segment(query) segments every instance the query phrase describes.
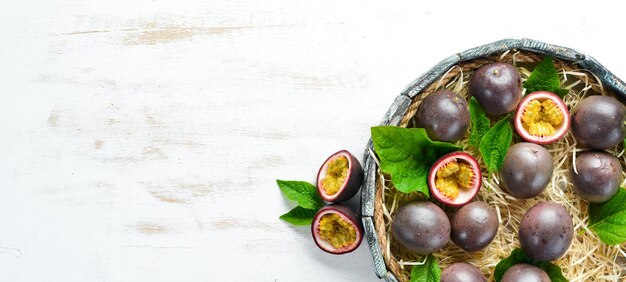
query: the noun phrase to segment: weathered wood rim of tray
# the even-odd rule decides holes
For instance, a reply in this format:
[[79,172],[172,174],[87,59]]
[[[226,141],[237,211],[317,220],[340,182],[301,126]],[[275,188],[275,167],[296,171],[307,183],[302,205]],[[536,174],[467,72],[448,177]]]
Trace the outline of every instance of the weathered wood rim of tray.
[[[488,57],[501,54],[507,51],[523,51],[529,54],[549,55],[564,62],[575,64],[589,71],[601,80],[602,84],[614,91],[616,96],[626,102],[626,83],[613,74],[592,57],[572,49],[529,39],[506,39],[473,48],[451,56],[442,61],[410,83],[400,95],[396,97],[393,103],[384,116],[380,125],[392,125],[397,126],[401,124],[414,98],[428,88],[431,84],[435,82],[453,66]],[[376,177],[377,165],[368,152],[373,149],[371,138],[367,145],[364,157],[365,163],[365,180],[361,188],[361,215],[369,247],[373,257],[374,269],[375,273],[378,277],[387,281],[398,281],[392,272],[388,270],[384,260],[380,242],[375,227]]]

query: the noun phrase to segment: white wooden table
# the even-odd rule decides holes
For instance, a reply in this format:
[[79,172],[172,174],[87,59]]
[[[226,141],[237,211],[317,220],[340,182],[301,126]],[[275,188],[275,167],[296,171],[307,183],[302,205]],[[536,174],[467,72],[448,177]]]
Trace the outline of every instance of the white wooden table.
[[622,30],[626,22],[621,8],[606,9],[599,3],[572,1],[560,4],[542,0],[508,7],[500,1],[482,4],[470,0],[458,4],[415,1],[391,4],[350,1],[147,1],[27,1],[2,1],[0,15],[0,281],[376,281],[366,243],[353,253],[341,256],[328,255],[315,247],[308,228],[292,227],[277,218],[294,206],[280,194],[275,178],[313,181],[319,165],[330,153],[345,148],[361,157],[371,126],[376,125],[392,101],[405,85],[443,58],[468,48],[507,37],[527,37],[578,49],[595,57],[620,77],[626,77]]

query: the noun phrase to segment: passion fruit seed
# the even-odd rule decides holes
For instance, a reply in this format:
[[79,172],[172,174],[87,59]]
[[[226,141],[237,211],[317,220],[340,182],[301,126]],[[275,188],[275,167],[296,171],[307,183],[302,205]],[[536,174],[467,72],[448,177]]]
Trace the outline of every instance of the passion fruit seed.
[[459,187],[467,189],[471,187],[475,176],[470,165],[463,163],[459,163],[456,161],[451,161],[437,171],[436,187],[441,193],[441,194],[450,199],[455,200],[459,193]]
[[551,100],[545,100],[542,102],[533,98],[527,105],[523,111],[522,120],[524,128],[528,131],[529,134],[539,137],[552,136],[556,133],[555,127],[559,126],[564,121],[564,115],[556,104]]
[[513,266],[508,269],[504,274],[500,282],[524,282],[528,281],[537,282],[550,282],[551,280],[547,273],[542,269],[532,265],[528,264],[521,263]]
[[344,248],[353,244],[356,240],[356,230],[353,225],[349,223],[336,214],[330,213],[322,216],[319,223],[319,227],[320,237],[330,243],[333,247],[337,249]]
[[486,282],[487,280],[481,271],[474,266],[468,263],[461,262],[457,262],[445,268],[441,273],[441,277],[440,282]]
[[347,176],[348,172],[348,158],[340,156],[331,161],[328,166],[326,174],[322,181],[322,186],[328,195],[334,195],[339,191],[341,186],[344,182]]
[[442,248],[448,243],[450,236],[450,223],[448,218],[441,208],[432,203],[423,201],[414,201],[405,203],[401,206],[393,217],[392,226],[392,233],[394,238],[411,252],[419,254],[428,254],[436,251]]

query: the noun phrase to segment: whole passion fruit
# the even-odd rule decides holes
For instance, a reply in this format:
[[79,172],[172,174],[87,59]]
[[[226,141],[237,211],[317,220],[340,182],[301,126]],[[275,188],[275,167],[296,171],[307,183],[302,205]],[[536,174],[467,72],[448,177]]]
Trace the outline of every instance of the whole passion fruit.
[[574,191],[583,199],[593,203],[601,203],[609,200],[617,193],[622,180],[622,168],[618,158],[608,153],[600,151],[590,151],[579,154],[576,158],[575,167],[570,168],[570,178],[573,184]]
[[422,101],[417,110],[416,116],[417,120],[417,126],[425,129],[429,137],[433,140],[451,142],[455,142],[462,138],[469,128],[470,116],[466,100],[458,94],[447,90],[440,90],[429,95]]
[[333,154],[328,158],[324,162],[318,172],[317,177],[317,190],[323,200],[329,202],[336,203],[345,201],[353,197],[358,191],[363,180],[364,175],[363,170],[358,160],[349,152],[344,149]]
[[486,203],[478,201],[475,201],[460,208],[454,215],[451,222],[451,239],[457,246],[469,252],[477,251],[484,249],[493,240],[497,233],[498,227],[498,218],[495,209]]
[[558,140],[566,134],[570,126],[570,118],[568,109],[560,97],[553,93],[544,91],[539,91],[528,94],[524,97],[520,103],[514,118],[515,127],[519,135],[526,141],[541,144],[549,144]]
[[547,186],[551,179],[553,172],[553,160],[551,154],[542,146],[531,143],[522,142],[511,146],[507,152],[500,171],[501,181],[504,190],[514,197],[524,199],[532,198],[542,192]]
[[528,210],[523,217],[520,223],[519,230],[519,239],[522,250],[532,259],[542,261],[551,261],[559,258],[565,254],[569,247],[573,238],[573,225],[571,216],[563,206],[553,202],[542,202],[535,205]]
[[342,254],[351,252],[359,246],[363,237],[363,229],[362,224],[354,211],[348,207],[340,204],[335,204],[321,208],[315,216],[311,226],[311,230],[314,241],[319,248],[326,252],[333,254]]
[[478,102],[487,114],[494,117],[503,115],[514,111],[520,101],[522,94],[522,84],[520,75],[517,69],[513,66],[509,64],[500,62],[485,64],[477,70],[472,76],[468,84],[469,90],[469,95],[475,97]]
[[551,282],[551,280],[546,272],[540,268],[529,264],[520,263],[513,266],[508,269],[504,274],[500,282]]
[[440,282],[486,282],[487,280],[481,271],[474,266],[470,264],[462,262],[457,262],[445,268],[442,272]]
[[444,247],[449,240],[450,234],[450,223],[446,215],[441,208],[432,203],[423,201],[408,202],[401,206],[393,217],[392,228],[393,237],[402,245],[412,252],[418,254],[428,254],[436,251]]
[[428,177],[428,183],[431,194],[440,202],[452,206],[460,206],[465,204],[475,197],[482,184],[482,175],[479,164],[474,157],[464,152],[454,152],[443,156],[431,167]]
[[591,96],[582,100],[574,109],[572,113],[572,132],[578,143],[582,146],[594,149],[605,149],[615,146],[625,138],[626,132],[626,107],[615,98],[607,96]]

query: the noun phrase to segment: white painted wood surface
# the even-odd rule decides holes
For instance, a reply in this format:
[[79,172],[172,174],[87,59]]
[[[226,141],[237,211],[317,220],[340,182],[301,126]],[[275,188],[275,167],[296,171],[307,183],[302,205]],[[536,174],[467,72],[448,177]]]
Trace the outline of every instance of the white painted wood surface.
[[391,4],[356,1],[145,1],[3,1],[0,13],[0,281],[376,281],[366,243],[351,255],[330,256],[315,248],[307,228],[291,227],[277,218],[294,206],[279,193],[275,178],[313,181],[317,168],[329,154],[344,147],[360,156],[369,135],[369,126],[376,125],[402,87],[443,58],[468,48],[507,37],[527,37],[578,49],[595,57],[620,77],[626,77],[622,29],[626,26],[622,9],[584,1],[557,3],[524,1],[509,7],[500,1],[455,3],[444,1],[409,1]]

